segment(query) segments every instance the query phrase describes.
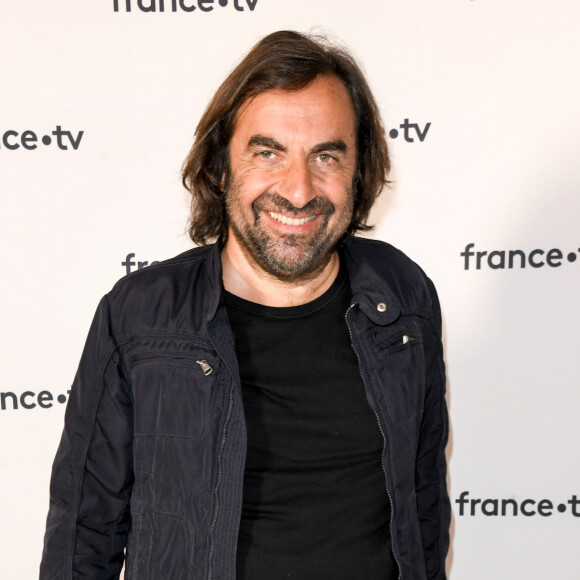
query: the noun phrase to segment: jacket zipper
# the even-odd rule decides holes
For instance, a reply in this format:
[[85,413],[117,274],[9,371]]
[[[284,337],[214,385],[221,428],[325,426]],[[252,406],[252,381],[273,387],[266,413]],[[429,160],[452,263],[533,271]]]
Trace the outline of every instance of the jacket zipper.
[[376,344],[377,348],[381,350],[390,351],[406,346],[410,347],[415,345],[422,344],[423,340],[421,334],[412,332],[408,332],[403,334],[399,334],[394,337],[391,337]]
[[349,323],[348,316],[355,304],[351,304],[347,310],[345,315],[345,319],[350,338],[351,346],[357,358],[358,368],[365,390],[367,401],[376,418],[379,429],[383,439],[383,452],[381,456],[381,464],[385,478],[385,486],[390,505],[391,515],[390,519],[391,549],[399,571],[398,579],[401,580],[402,576],[402,569],[396,551],[394,532],[394,507],[393,498],[389,489],[389,484],[390,480],[384,458],[388,444],[386,435],[381,425],[378,413],[372,400],[369,393],[369,389],[363,371],[359,354],[355,346],[354,341],[353,334]]
[[213,556],[215,551],[214,534],[220,508],[219,489],[222,477],[222,452],[225,445],[227,434],[227,427],[231,415],[233,404],[233,391],[234,387],[232,382],[229,394],[228,406],[222,432],[222,437],[220,443],[220,447],[217,460],[217,475],[215,487],[215,505],[213,517],[210,530],[210,546],[208,558],[208,573],[207,580],[212,580],[213,576]]
[[213,372],[213,368],[210,363],[205,359],[198,360],[193,356],[183,355],[179,356],[175,356],[157,353],[142,353],[131,357],[131,364],[133,366],[140,364],[155,363],[161,361],[168,361],[180,366],[185,366],[194,369],[200,368],[204,375],[207,376]]
[[196,360],[196,363],[199,364],[205,376],[209,376],[213,371],[213,369],[210,365],[206,360]]

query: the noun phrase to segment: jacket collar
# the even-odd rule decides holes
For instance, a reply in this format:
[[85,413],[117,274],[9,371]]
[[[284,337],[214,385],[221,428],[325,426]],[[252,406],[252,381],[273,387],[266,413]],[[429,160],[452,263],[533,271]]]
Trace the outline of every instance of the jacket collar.
[[358,304],[363,313],[374,323],[380,325],[387,325],[392,323],[400,316],[401,306],[395,294],[384,280],[366,261],[364,247],[354,239],[343,245],[342,250],[347,265],[352,294],[352,304]]
[[[401,307],[397,298],[388,285],[365,260],[363,248],[354,240],[341,246],[339,250],[346,261],[352,293],[352,304],[358,304],[363,313],[374,323],[380,325],[386,325],[395,321],[400,315]],[[223,243],[221,237],[217,242],[209,247],[205,275],[208,291],[208,306],[207,321],[213,320],[223,300],[224,290],[222,273],[221,254]]]
[[210,321],[214,319],[218,309],[222,302],[224,293],[222,269],[221,256],[221,252],[223,248],[223,243],[221,237],[215,243],[208,247],[208,256],[205,265],[205,270],[204,274],[208,292],[208,305],[207,320]]

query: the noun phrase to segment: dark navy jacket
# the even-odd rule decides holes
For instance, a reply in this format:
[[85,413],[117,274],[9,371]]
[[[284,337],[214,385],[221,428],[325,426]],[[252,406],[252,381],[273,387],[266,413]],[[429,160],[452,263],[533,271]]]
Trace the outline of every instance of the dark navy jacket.
[[[234,580],[246,447],[246,434],[234,340],[222,301],[221,265],[218,245],[196,249],[123,278],[101,302],[92,324],[67,407],[64,432],[53,467],[50,506],[40,578],[44,580],[117,579],[125,557],[127,580]],[[421,270],[398,250],[382,242],[356,239],[344,246],[353,299],[346,318],[369,400],[384,438],[383,468],[392,510],[393,549],[402,580],[444,580],[450,513],[446,484],[445,447],[448,435],[439,305],[433,285]]]

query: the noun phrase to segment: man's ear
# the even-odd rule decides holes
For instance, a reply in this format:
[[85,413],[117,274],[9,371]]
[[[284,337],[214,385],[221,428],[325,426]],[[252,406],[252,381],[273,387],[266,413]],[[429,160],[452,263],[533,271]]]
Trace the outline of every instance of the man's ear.
[[225,167],[220,178],[219,183],[219,188],[221,193],[225,193],[230,186],[231,176],[229,166],[229,160],[225,163]]

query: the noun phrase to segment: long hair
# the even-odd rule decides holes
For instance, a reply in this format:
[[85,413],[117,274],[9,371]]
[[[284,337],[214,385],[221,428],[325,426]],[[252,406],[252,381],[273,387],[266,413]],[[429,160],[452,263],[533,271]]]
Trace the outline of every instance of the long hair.
[[230,182],[229,146],[240,107],[248,100],[266,91],[276,89],[291,91],[302,89],[317,77],[323,75],[334,75],[343,81],[354,106],[357,133],[357,160],[353,183],[354,207],[353,216],[346,233],[347,238],[353,236],[355,232],[373,229],[366,222],[372,205],[386,183],[390,167],[389,155],[379,111],[370,89],[361,70],[351,55],[344,50],[331,45],[327,41],[291,31],[280,31],[268,35],[258,42],[218,89],[197,126],[193,145],[183,165],[182,182],[191,194],[191,215],[188,234],[196,244],[206,245],[218,236],[227,237],[228,225],[224,192]]

